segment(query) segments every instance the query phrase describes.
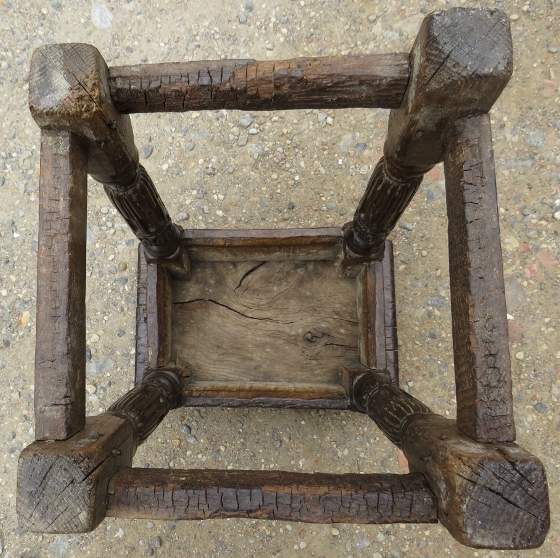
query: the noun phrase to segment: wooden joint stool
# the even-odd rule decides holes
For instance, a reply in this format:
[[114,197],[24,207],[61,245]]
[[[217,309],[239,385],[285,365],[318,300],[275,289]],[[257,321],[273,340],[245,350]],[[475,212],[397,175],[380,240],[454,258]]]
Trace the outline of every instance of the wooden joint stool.
[[[243,60],[176,63],[108,68],[96,48],[85,44],[45,45],[33,54],[29,91],[31,113],[42,130],[35,389],[36,441],[23,450],[19,460],[17,506],[21,526],[37,533],[77,533],[93,530],[107,516],[161,519],[256,518],[309,522],[398,523],[441,522],[459,542],[474,547],[518,550],[541,545],[549,528],[548,490],[544,468],[538,458],[516,445],[498,211],[489,112],[512,74],[512,45],[507,15],[499,11],[458,8],[427,15],[410,54],[365,55],[266,62]],[[351,222],[339,228],[275,230],[185,230],[173,223],[139,157],[128,113],[231,109],[258,110],[356,107],[391,108],[385,148]],[[367,414],[409,460],[411,474],[308,474],[272,471],[132,469],[132,457],[169,411],[180,406],[249,406],[348,409]],[[445,419],[399,388],[392,248],[386,238],[416,192],[424,174],[441,161],[445,165],[457,419]],[[136,386],[99,416],[86,417],[85,394],[86,174],[102,183],[109,198],[139,239]]]

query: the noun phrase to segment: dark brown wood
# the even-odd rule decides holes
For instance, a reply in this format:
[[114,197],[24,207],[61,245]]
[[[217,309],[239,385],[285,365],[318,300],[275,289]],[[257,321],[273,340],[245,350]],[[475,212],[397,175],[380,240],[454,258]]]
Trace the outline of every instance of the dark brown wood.
[[35,367],[35,436],[37,440],[64,440],[79,432],[85,424],[85,354],[86,342],[85,317],[87,190],[86,153],[74,134],[66,131],[43,130],[41,138],[41,170],[39,190],[39,241],[37,271],[37,313]]
[[342,242],[342,233],[340,228],[319,228],[315,229],[284,229],[280,230],[268,229],[234,230],[183,230],[183,242],[192,261],[270,261],[293,260],[332,260],[336,258]]
[[433,523],[437,521],[437,503],[422,475],[358,474],[337,475],[320,473],[309,474],[277,471],[190,470],[139,469],[124,469],[114,476],[108,489],[108,515],[114,517],[135,518],[197,520],[219,518],[255,518],[317,523]]
[[444,158],[444,138],[447,131],[458,118],[488,112],[509,80],[513,69],[512,46],[508,16],[499,10],[464,8],[455,8],[445,11],[435,11],[424,19],[410,56],[411,75],[401,106],[390,112],[388,134],[384,147],[384,156],[377,165],[351,223],[346,225],[342,266],[345,267],[382,259],[384,241],[417,190],[423,175]]
[[138,250],[137,289],[136,324],[136,340],[135,363],[135,384],[139,384],[142,380],[144,376],[150,368],[149,356],[148,325],[148,265],[146,261],[143,245],[139,243]]
[[448,134],[445,167],[449,249],[450,284],[457,406],[457,423],[460,430],[475,440],[482,442],[509,442],[515,440],[510,358],[508,342],[508,331],[497,200],[490,120],[488,114],[458,120]]
[[137,438],[133,424],[127,418],[106,413],[95,417],[88,417],[85,427],[68,440],[56,442],[35,442],[24,449],[19,457],[17,496],[17,510],[20,526],[29,531],[43,533],[80,533],[93,530],[105,517],[107,487],[110,479],[120,468],[132,465],[132,458],[137,448]]
[[[299,398],[294,385],[309,384],[302,394],[301,406],[324,406],[326,393],[334,396],[332,406],[346,408],[349,400],[339,384],[339,360],[357,357],[357,326],[355,281],[338,277],[332,261],[287,261],[262,262],[193,262],[191,281],[173,281],[173,339],[172,352],[189,367],[193,377],[185,389],[185,402],[190,405],[199,396],[204,404],[223,404],[246,405],[251,404],[270,405],[269,397],[277,397],[275,405],[292,404]],[[309,396],[309,387],[319,395]]]
[[250,382],[234,381],[226,382],[198,380],[191,380],[184,386],[183,406],[263,407],[300,408],[349,409],[349,402],[347,391],[339,384],[306,383],[300,382]]
[[513,443],[483,444],[474,441],[460,432],[455,421],[446,419],[431,412],[429,408],[413,397],[391,384],[389,374],[385,371],[368,370],[358,363],[345,365],[343,379],[351,396],[353,408],[368,414],[390,440],[403,450],[409,464],[410,471],[423,473],[430,487],[438,497],[438,519],[461,544],[478,548],[515,549],[531,548],[541,545],[549,528],[550,516],[546,475],[542,463],[533,455]]
[[165,267],[157,264],[149,264],[147,270],[148,278],[147,289],[147,318],[148,350],[149,364],[152,369],[165,366],[170,362],[171,356],[172,314],[172,284],[171,279]]
[[385,343],[386,339],[385,332],[385,319],[383,269],[382,261],[364,265],[361,272],[357,277],[357,292],[358,340],[359,358],[361,363],[368,368],[378,368],[385,369],[387,364]]
[[406,429],[411,418],[418,414],[432,412],[427,406],[393,384],[391,377],[386,370],[371,370],[358,363],[347,362],[343,364],[343,382],[351,398],[351,408],[367,414],[377,425],[389,440],[400,448],[403,431]]
[[126,416],[134,422],[136,432],[140,442],[144,441],[155,429],[171,409],[180,406],[182,401],[183,375],[180,371],[172,369],[159,369],[147,372],[140,384],[136,386],[112,405],[107,412]]
[[139,160],[129,116],[120,114],[112,102],[108,81],[108,69],[99,51],[90,45],[76,43],[44,45],[34,51],[31,62],[29,86],[29,104],[32,115],[41,128],[65,130],[76,134],[87,150],[87,172],[104,185],[109,198],[144,245],[151,260],[166,264],[173,274],[188,276],[188,258],[180,242],[181,228],[172,224],[168,214],[150,178],[144,168],[138,164]]
[[536,548],[544,542],[550,525],[549,497],[545,470],[539,459],[514,443],[486,444],[477,443],[460,432],[455,422],[436,415],[417,415],[403,433],[402,448],[408,460],[410,470],[423,473],[438,499],[438,516],[440,521],[460,543],[476,548],[515,549]]
[[88,417],[85,426],[76,434],[67,440],[55,442],[35,442],[23,450],[19,457],[17,507],[20,524],[26,529],[34,532],[59,533],[79,533],[93,530],[105,518],[107,485],[111,477],[122,467],[130,467],[138,444],[145,440],[163,419],[169,410],[181,404],[183,376],[180,370],[167,369],[148,372],[142,382],[112,405],[107,413],[94,417]]
[[385,342],[386,368],[390,375],[393,383],[398,386],[399,382],[398,347],[396,306],[393,246],[392,242],[386,240],[385,247],[385,253],[383,261],[383,279],[384,301],[385,314],[384,318],[385,324]]
[[108,71],[112,98],[119,111],[125,113],[231,109],[248,110],[269,110],[315,108],[374,108],[399,108],[408,80],[408,55],[403,53],[335,57],[308,58],[280,61],[231,60],[205,61],[114,67]]

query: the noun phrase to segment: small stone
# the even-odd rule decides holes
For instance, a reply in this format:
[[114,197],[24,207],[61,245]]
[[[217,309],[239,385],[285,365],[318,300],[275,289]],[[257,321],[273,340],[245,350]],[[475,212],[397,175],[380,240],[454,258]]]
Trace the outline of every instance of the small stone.
[[251,124],[253,121],[253,117],[249,114],[245,114],[240,117],[238,121],[239,125],[243,128],[248,128]]
[[179,439],[173,439],[172,442],[173,445],[177,447],[179,447],[181,444],[181,440]]
[[289,212],[288,214],[287,212],[282,215],[283,220],[287,220],[286,221],[290,219],[290,217]]
[[536,148],[540,148],[543,146],[545,137],[545,132],[542,130],[535,130],[529,137],[527,141],[527,143],[531,146]]
[[125,335],[125,331],[123,330],[118,330],[117,333],[118,337],[123,337]]
[[241,24],[246,24],[247,22],[247,17],[245,13],[243,12],[239,12],[238,17],[240,25]]
[[558,46],[554,45],[550,45],[552,46],[548,46],[548,50],[549,52],[554,54],[558,52],[559,49]]
[[410,231],[414,230],[414,225],[404,222],[400,221],[402,222],[399,222],[399,227],[400,227],[408,231]]
[[22,327],[27,327],[27,326],[29,322],[30,315],[29,311],[23,311],[22,313],[21,311],[18,321],[18,325]]
[[290,201],[287,206],[288,208],[288,209],[292,210],[295,209],[295,205],[294,203]]
[[326,204],[326,208],[327,210],[331,210],[335,209],[336,205],[335,203],[330,202]]
[[376,21],[377,17],[377,15],[375,14],[371,14],[369,15],[368,15],[367,19],[369,23],[374,23]]
[[97,386],[94,384],[86,384],[86,391],[91,395],[95,394],[97,390]]
[[318,115],[318,121],[321,123],[325,122],[327,119],[328,114],[321,112],[319,112]]
[[344,209],[344,208],[340,210],[339,213],[340,216],[343,216],[348,213],[347,209]]
[[189,219],[189,214],[188,214],[184,212],[180,212],[182,213],[178,213],[176,217],[176,221],[181,222],[181,221],[185,221]]
[[245,10],[249,12],[252,12],[254,9],[254,3],[251,1],[249,1],[245,3]]
[[153,151],[153,147],[148,145],[149,146],[143,146],[142,149],[142,154],[145,159],[149,158]]
[[192,151],[195,147],[195,146],[194,142],[190,141],[186,144],[186,148],[188,151]]
[[70,545],[68,538],[64,537],[58,537],[48,546],[48,553],[53,556],[62,557],[66,555],[69,549]]
[[333,527],[330,531],[332,536],[338,536],[340,533],[339,529]]
[[155,527],[155,525],[152,521],[148,521],[146,525],[147,528],[151,529]]
[[193,435],[189,435],[191,436],[188,436],[187,441],[189,443],[195,445],[199,443],[198,439]]
[[510,17],[511,20],[513,21],[517,21],[519,19],[519,15],[517,14],[512,14]]
[[560,211],[556,211],[553,216],[555,220],[560,220]]
[[242,147],[246,145],[248,141],[248,135],[243,133],[244,134],[240,134],[238,140],[237,145],[240,147]]
[[520,351],[515,354],[515,357],[516,359],[521,361],[524,360],[524,352]]
[[191,435],[192,430],[191,429],[189,425],[185,424],[181,424],[180,427],[180,431],[186,435],[188,436]]
[[300,541],[299,544],[299,548],[302,549],[303,549],[307,547],[307,543],[303,542],[305,541]]
[[90,339],[90,342],[93,343],[97,343],[100,339],[99,335],[97,334],[93,334]]
[[545,413],[548,409],[547,405],[545,403],[541,402],[538,403],[534,405],[534,407],[537,412],[541,413]]
[[328,125],[332,125],[334,123],[334,119],[330,116],[329,115],[326,119],[326,121]]
[[254,135],[258,134],[258,129],[256,128],[250,128],[248,131],[248,132],[250,135]]
[[15,439],[16,435],[15,431],[9,431],[6,436],[6,440],[9,442],[13,441]]
[[360,143],[356,143],[354,147],[355,152],[359,153],[363,153],[367,148],[367,144],[363,142],[358,142]]
[[91,12],[91,19],[94,26],[99,29],[107,29],[111,27],[113,16],[109,9],[103,4],[96,3],[92,5]]

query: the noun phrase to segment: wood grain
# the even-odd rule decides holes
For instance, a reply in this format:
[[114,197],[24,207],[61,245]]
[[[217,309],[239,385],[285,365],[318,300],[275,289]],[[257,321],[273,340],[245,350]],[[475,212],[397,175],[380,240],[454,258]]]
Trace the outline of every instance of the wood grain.
[[348,108],[367,107],[395,108],[400,106],[408,78],[408,57],[405,53],[352,56],[305,58],[281,61],[230,60],[185,62],[116,67],[110,68],[109,79],[112,98],[119,111],[124,113],[171,112],[230,109],[247,110],[269,110],[315,108]]
[[396,307],[395,284],[394,266],[393,245],[391,241],[386,241],[384,258],[382,262],[383,268],[383,284],[384,304],[385,314],[384,318],[385,324],[385,342],[386,368],[390,375],[393,383],[398,386],[399,382],[398,340],[397,331],[397,318]]
[[316,523],[436,523],[437,503],[422,475],[358,474],[335,475],[320,473],[308,474],[277,471],[190,470],[141,469],[128,468],[114,476],[108,490],[108,516],[129,518],[196,520],[231,517],[269,519]]
[[39,241],[37,271],[37,311],[35,369],[35,436],[37,440],[64,440],[79,432],[85,424],[85,355],[86,343],[85,316],[87,195],[86,154],[76,135],[66,131],[44,130],[41,137],[41,171],[39,189]]
[[548,489],[544,467],[538,458],[513,443],[497,444],[479,444],[460,432],[455,422],[436,415],[417,415],[405,431],[402,438],[402,446],[411,471],[423,473],[429,485],[436,495],[439,503],[438,518],[457,541],[470,547],[492,549],[525,549],[538,547],[544,542],[550,526],[550,513]]
[[316,229],[277,229],[223,230],[184,230],[183,235],[183,242],[192,261],[250,261],[315,260],[334,260],[339,252],[342,240],[342,232],[340,228],[318,228]]
[[29,531],[41,533],[81,533],[93,530],[105,517],[107,487],[110,479],[119,468],[132,465],[132,458],[136,450],[138,440],[132,423],[126,418],[108,414],[88,418],[84,428],[68,440],[56,442],[35,442],[24,449],[19,457],[17,495],[17,512],[20,526]]
[[384,155],[375,168],[352,222],[344,226],[343,256],[341,263],[343,268],[354,267],[368,261],[380,261],[383,256],[384,242],[417,190],[424,174],[444,159],[444,138],[451,125],[460,117],[488,112],[510,79],[513,68],[513,53],[508,15],[499,10],[464,8],[454,8],[449,10],[432,12],[424,20],[410,54],[411,75],[401,106],[392,110],[389,117],[388,134],[384,146]]
[[143,245],[139,243],[138,250],[137,283],[136,329],[135,373],[135,385],[140,383],[150,367],[149,357],[148,324],[148,265],[146,261]]
[[172,314],[172,281],[165,267],[159,264],[149,264],[147,270],[147,324],[148,346],[148,360],[151,368],[156,368],[166,366],[171,358]]
[[[173,304],[173,350],[192,372],[192,381],[229,382],[235,390],[248,389],[248,383],[275,382],[281,385],[308,383],[323,387],[340,388],[338,363],[341,359],[357,357],[357,323],[354,280],[337,278],[333,262],[273,261],[269,262],[194,262],[192,281],[174,281]],[[263,394],[255,391],[255,398]]]
[[458,120],[448,135],[445,168],[448,225],[450,282],[457,409],[457,423],[460,430],[472,438],[481,442],[509,442],[515,440],[510,356],[508,342],[508,331],[497,199],[490,120],[488,114]]

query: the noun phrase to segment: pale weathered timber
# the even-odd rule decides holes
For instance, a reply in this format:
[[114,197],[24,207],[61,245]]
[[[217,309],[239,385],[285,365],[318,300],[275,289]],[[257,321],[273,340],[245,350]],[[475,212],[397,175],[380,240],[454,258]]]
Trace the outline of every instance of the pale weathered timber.
[[479,442],[510,442],[515,440],[510,356],[508,342],[508,331],[495,174],[493,156],[490,118],[487,114],[458,120],[448,134],[445,168],[448,227],[451,304],[457,406],[457,425],[462,432]]
[[309,108],[399,108],[408,80],[408,55],[404,53],[350,56],[307,58],[279,61],[231,60],[198,61],[115,67],[109,69],[109,83],[113,100],[119,111],[125,113],[166,112],[231,109],[246,110],[277,110]]
[[285,229],[281,230],[269,229],[234,230],[183,230],[183,241],[191,261],[271,261],[294,260],[334,260],[339,252],[342,241],[342,233],[340,228],[318,228],[314,229]]
[[548,531],[550,518],[547,481],[543,465],[536,457],[513,443],[483,444],[474,441],[460,432],[455,421],[437,415],[419,401],[390,383],[390,377],[386,371],[369,370],[357,363],[349,363],[343,370],[343,380],[351,396],[351,408],[367,413],[390,440],[403,450],[409,464],[410,471],[423,473],[430,487],[438,497],[438,519],[460,543],[477,548],[516,549],[532,548],[541,545]]
[[108,489],[108,516],[129,518],[196,520],[219,518],[255,518],[317,523],[433,523],[437,521],[437,502],[422,475],[360,474],[344,474],[338,475],[319,473],[310,474],[278,471],[188,470],[144,469],[124,469],[114,476]]
[[146,439],[160,423],[170,410],[180,406],[182,402],[182,390],[184,379],[182,371],[170,368],[154,370],[147,372],[140,383],[109,407],[108,412],[127,416],[134,424],[140,443]]
[[525,549],[538,547],[543,543],[549,530],[550,520],[549,496],[545,470],[539,459],[514,443],[480,444],[460,432],[455,421],[446,419],[438,415],[416,415],[404,432],[401,443],[411,471],[423,473],[438,499],[438,518],[458,542],[475,548],[514,549]]
[[74,133],[87,150],[87,173],[103,184],[110,199],[145,247],[151,261],[163,262],[176,276],[188,276],[188,258],[180,242],[181,227],[172,224],[166,209],[145,169],[140,165],[129,116],[120,114],[112,102],[108,81],[108,69],[98,50],[91,45],[76,43],[44,45],[34,51],[31,63],[29,86],[29,106],[34,119],[41,128],[64,130]]
[[[357,358],[357,325],[355,280],[338,278],[332,261],[294,261],[246,262],[193,262],[191,281],[173,281],[173,303],[172,350],[192,373],[191,382],[185,386],[185,402],[193,405],[199,396],[206,405],[215,397],[216,403],[269,405],[268,397],[287,396],[286,401],[278,397],[276,405],[291,404],[298,397],[293,384],[315,384],[318,397],[311,396],[307,388],[301,396],[301,406],[323,406],[325,390],[334,395],[333,405],[347,407],[347,399],[339,379],[339,361]],[[206,398],[203,393],[205,387],[209,389]]]
[[43,533],[81,533],[93,530],[105,517],[107,485],[110,479],[120,468],[131,465],[138,441],[134,426],[127,418],[106,413],[100,416],[88,417],[84,428],[67,440],[55,442],[37,441],[25,448],[19,457],[17,496],[17,511],[20,525],[28,531]]
[[158,264],[149,264],[147,271],[148,276],[147,291],[147,314],[148,356],[150,368],[157,368],[166,366],[171,360],[172,314],[172,281],[165,267]]
[[387,139],[384,146],[384,156],[377,165],[355,214],[353,221],[345,226],[342,264],[343,268],[382,258],[384,241],[417,190],[423,175],[444,158],[446,132],[458,118],[488,112],[509,80],[513,69],[512,44],[508,17],[503,11],[492,9],[455,8],[445,11],[435,11],[424,19],[410,55],[411,74],[401,106],[390,113]]
[[79,432],[85,424],[85,355],[86,341],[85,318],[87,190],[86,159],[85,150],[73,133],[67,131],[43,130],[41,138],[41,170],[39,190],[39,217],[37,279],[37,311],[35,369],[35,436],[37,440],[64,440]]

